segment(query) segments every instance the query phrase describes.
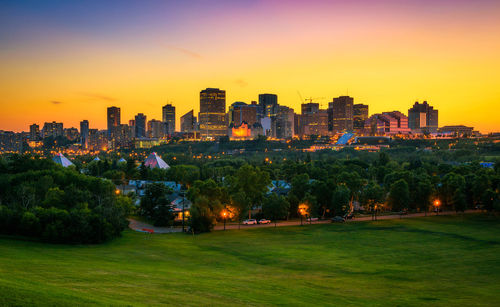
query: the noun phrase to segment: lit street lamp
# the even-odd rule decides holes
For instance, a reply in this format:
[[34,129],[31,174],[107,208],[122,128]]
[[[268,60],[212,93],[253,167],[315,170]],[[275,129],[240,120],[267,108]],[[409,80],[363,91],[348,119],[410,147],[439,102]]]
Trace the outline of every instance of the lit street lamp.
[[226,229],[226,225],[227,211],[224,209],[222,213],[223,218],[224,222],[224,232]]
[[439,213],[439,209],[440,203],[439,199],[437,199],[434,201],[434,205],[436,208],[436,215],[440,214]]

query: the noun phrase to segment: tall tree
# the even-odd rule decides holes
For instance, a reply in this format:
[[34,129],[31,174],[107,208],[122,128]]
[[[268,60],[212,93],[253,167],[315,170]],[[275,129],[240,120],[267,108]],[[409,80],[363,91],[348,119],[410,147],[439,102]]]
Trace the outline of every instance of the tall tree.
[[265,198],[262,207],[263,214],[267,217],[274,221],[276,228],[277,220],[280,219],[285,218],[288,212],[290,206],[286,199],[282,196],[277,196],[276,194],[272,194]]
[[391,185],[389,194],[388,199],[388,203],[390,207],[391,207],[393,211],[402,211],[408,209],[410,200],[408,184],[404,179],[400,179]]

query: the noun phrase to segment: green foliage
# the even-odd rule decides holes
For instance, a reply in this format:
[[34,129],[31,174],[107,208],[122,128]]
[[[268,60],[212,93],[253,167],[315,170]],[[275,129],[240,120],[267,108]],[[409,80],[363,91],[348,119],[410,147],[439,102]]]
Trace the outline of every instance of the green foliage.
[[142,216],[144,216],[150,220],[152,220],[155,226],[166,226],[173,222],[173,218],[172,207],[168,197],[169,194],[172,194],[172,190],[170,189],[162,183],[151,183],[146,186],[145,191],[145,195],[141,199],[139,211]]
[[347,186],[343,185],[338,185],[340,186],[337,186],[333,193],[333,198],[331,210],[332,210],[333,216],[339,215],[340,216],[344,216],[349,211],[349,207],[351,198],[351,192]]
[[393,211],[401,211],[409,209],[410,199],[410,194],[408,184],[404,179],[400,179],[391,185],[390,190],[388,197],[388,203],[390,207],[391,207]]
[[276,195],[272,194],[265,198],[262,207],[262,211],[265,216],[275,222],[275,228],[277,219],[284,219],[288,212],[290,206],[285,197]]

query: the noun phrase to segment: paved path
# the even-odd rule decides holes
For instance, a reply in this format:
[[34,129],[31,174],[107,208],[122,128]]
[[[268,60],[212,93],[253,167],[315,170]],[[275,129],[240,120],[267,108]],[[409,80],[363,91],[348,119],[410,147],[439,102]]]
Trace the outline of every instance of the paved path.
[[136,231],[144,232],[148,232],[149,231],[143,229],[146,229],[151,230],[155,233],[163,234],[167,233],[171,233],[182,232],[182,228],[166,227],[156,227],[150,224],[130,218],[129,221],[129,228],[130,228]]

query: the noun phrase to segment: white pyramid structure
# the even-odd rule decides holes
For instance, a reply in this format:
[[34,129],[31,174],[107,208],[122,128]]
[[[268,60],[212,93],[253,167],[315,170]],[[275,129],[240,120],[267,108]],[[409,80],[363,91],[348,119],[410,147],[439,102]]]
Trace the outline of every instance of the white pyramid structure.
[[120,163],[125,163],[128,161],[126,160],[123,158],[122,158],[117,162]]
[[53,161],[58,164],[64,167],[69,167],[67,166],[75,165],[61,153],[58,153],[57,155],[53,157]]
[[97,155],[93,160],[94,161],[100,161],[100,159]]
[[152,152],[147,158],[144,162],[146,167],[152,168],[169,169],[170,167],[169,165],[156,154],[156,152]]

